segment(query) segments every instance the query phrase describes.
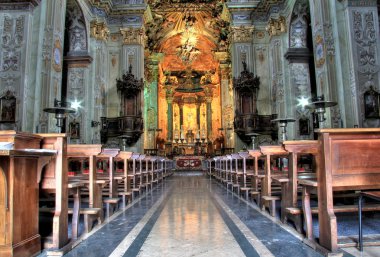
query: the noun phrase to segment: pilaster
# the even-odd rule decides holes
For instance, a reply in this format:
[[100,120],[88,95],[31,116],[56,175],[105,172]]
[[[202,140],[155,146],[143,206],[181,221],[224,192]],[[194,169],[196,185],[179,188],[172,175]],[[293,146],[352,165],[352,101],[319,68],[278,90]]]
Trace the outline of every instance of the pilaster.
[[33,23],[39,21],[40,9],[38,0],[34,1],[8,1],[0,0],[0,35],[2,35],[0,45],[0,97],[9,94],[16,98],[16,105],[12,107],[15,111],[14,122],[4,123],[0,123],[0,129],[13,129],[32,132],[34,129],[33,124],[35,95],[34,86],[34,77],[35,59],[31,58],[36,50],[33,44],[35,38],[33,34]]
[[[340,63],[335,56],[335,39],[339,38],[336,30],[334,30],[335,24],[334,18],[335,14],[335,2],[320,0],[310,1],[310,9],[313,31],[313,40],[314,58],[316,74],[317,93],[319,96],[323,95],[326,100],[333,101],[337,101],[339,97],[337,70],[336,67],[340,65]],[[341,107],[343,103],[341,101],[339,105],[328,109],[326,113],[326,127],[339,127],[341,124]]]
[[379,46],[380,48],[379,35],[377,1],[373,0],[361,1],[343,0],[345,16],[347,17],[346,24],[349,39],[346,47],[350,49],[350,57],[342,56],[342,58],[347,58],[349,64],[345,71],[349,76],[348,83],[343,84],[345,88],[343,91],[347,99],[345,109],[347,113],[352,113],[351,117],[347,117],[347,126],[352,127],[356,125],[360,127],[376,127],[380,126],[380,119],[365,119],[364,110],[364,92],[368,90],[372,86],[378,93],[380,89],[379,66],[380,59]]

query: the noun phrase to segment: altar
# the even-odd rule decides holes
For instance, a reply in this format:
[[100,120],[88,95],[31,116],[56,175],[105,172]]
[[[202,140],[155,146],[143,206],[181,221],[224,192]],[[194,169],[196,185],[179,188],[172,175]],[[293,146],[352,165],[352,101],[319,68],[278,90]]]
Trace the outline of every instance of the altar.
[[198,170],[202,170],[202,162],[205,158],[202,156],[176,156],[178,157],[174,157],[175,166],[175,170],[179,171]]

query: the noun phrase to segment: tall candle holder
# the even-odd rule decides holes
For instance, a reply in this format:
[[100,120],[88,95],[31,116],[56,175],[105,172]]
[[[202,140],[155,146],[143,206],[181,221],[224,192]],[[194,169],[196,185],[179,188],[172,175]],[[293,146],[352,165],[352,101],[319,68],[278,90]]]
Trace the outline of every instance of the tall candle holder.
[[253,132],[252,133],[248,133],[245,135],[250,136],[251,136],[252,142],[252,150],[255,150],[255,145],[256,141],[255,143],[257,137],[261,135],[261,134]]
[[286,128],[288,123],[293,122],[295,122],[295,119],[291,118],[280,118],[272,120],[272,122],[278,122],[279,126],[281,130],[280,132],[281,134],[281,141],[279,142],[283,142],[287,140]]
[[318,118],[319,128],[324,128],[325,126],[325,121],[326,119],[324,115],[326,111],[326,108],[332,107],[338,104],[337,103],[337,102],[330,101],[326,101],[324,100],[324,96],[320,96],[315,99],[317,100],[305,106],[308,109],[314,110],[317,115]]
[[67,113],[74,113],[77,111],[73,108],[67,107],[67,102],[56,100],[58,99],[54,99],[54,107],[44,108],[43,111],[49,113],[54,113],[57,121],[56,125],[58,128],[58,132],[61,133],[62,131],[63,124],[63,120],[65,119]]

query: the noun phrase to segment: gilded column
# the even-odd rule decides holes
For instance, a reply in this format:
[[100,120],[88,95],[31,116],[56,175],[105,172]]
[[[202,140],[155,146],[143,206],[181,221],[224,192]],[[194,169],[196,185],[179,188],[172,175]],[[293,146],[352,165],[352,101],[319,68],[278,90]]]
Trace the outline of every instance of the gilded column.
[[183,121],[183,108],[184,104],[183,102],[179,102],[178,104],[180,112],[180,129],[182,129]]
[[173,98],[171,97],[172,98],[167,98],[168,109],[167,112],[168,119],[167,130],[167,141],[170,142],[172,141],[173,137],[173,108],[172,101],[173,103]]
[[201,104],[202,103],[198,102],[196,104],[196,119],[197,129],[200,129],[200,108]]
[[212,107],[213,93],[213,89],[211,85],[207,85],[204,89],[205,90],[206,108],[207,129],[207,140],[210,141],[212,140]]

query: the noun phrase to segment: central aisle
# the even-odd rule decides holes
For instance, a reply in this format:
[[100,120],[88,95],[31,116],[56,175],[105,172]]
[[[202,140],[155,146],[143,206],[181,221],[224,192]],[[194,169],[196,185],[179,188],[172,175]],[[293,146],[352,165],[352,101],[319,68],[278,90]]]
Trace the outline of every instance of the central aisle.
[[[89,234],[82,242],[64,256],[71,257],[93,257],[176,256],[186,257],[191,256],[226,256],[271,257],[276,256],[291,257],[318,257],[322,256],[303,243],[302,239],[275,220],[262,212],[254,205],[242,199],[229,191],[212,179],[199,172],[178,172],[166,179],[151,191],[139,197],[125,209],[118,212],[109,220]],[[342,256],[353,256],[346,252]]]
[[208,180],[200,176],[178,176],[173,189],[160,215],[151,232],[147,238],[138,255],[142,257],[149,256],[245,256],[236,240],[223,220],[212,200],[209,191]]

